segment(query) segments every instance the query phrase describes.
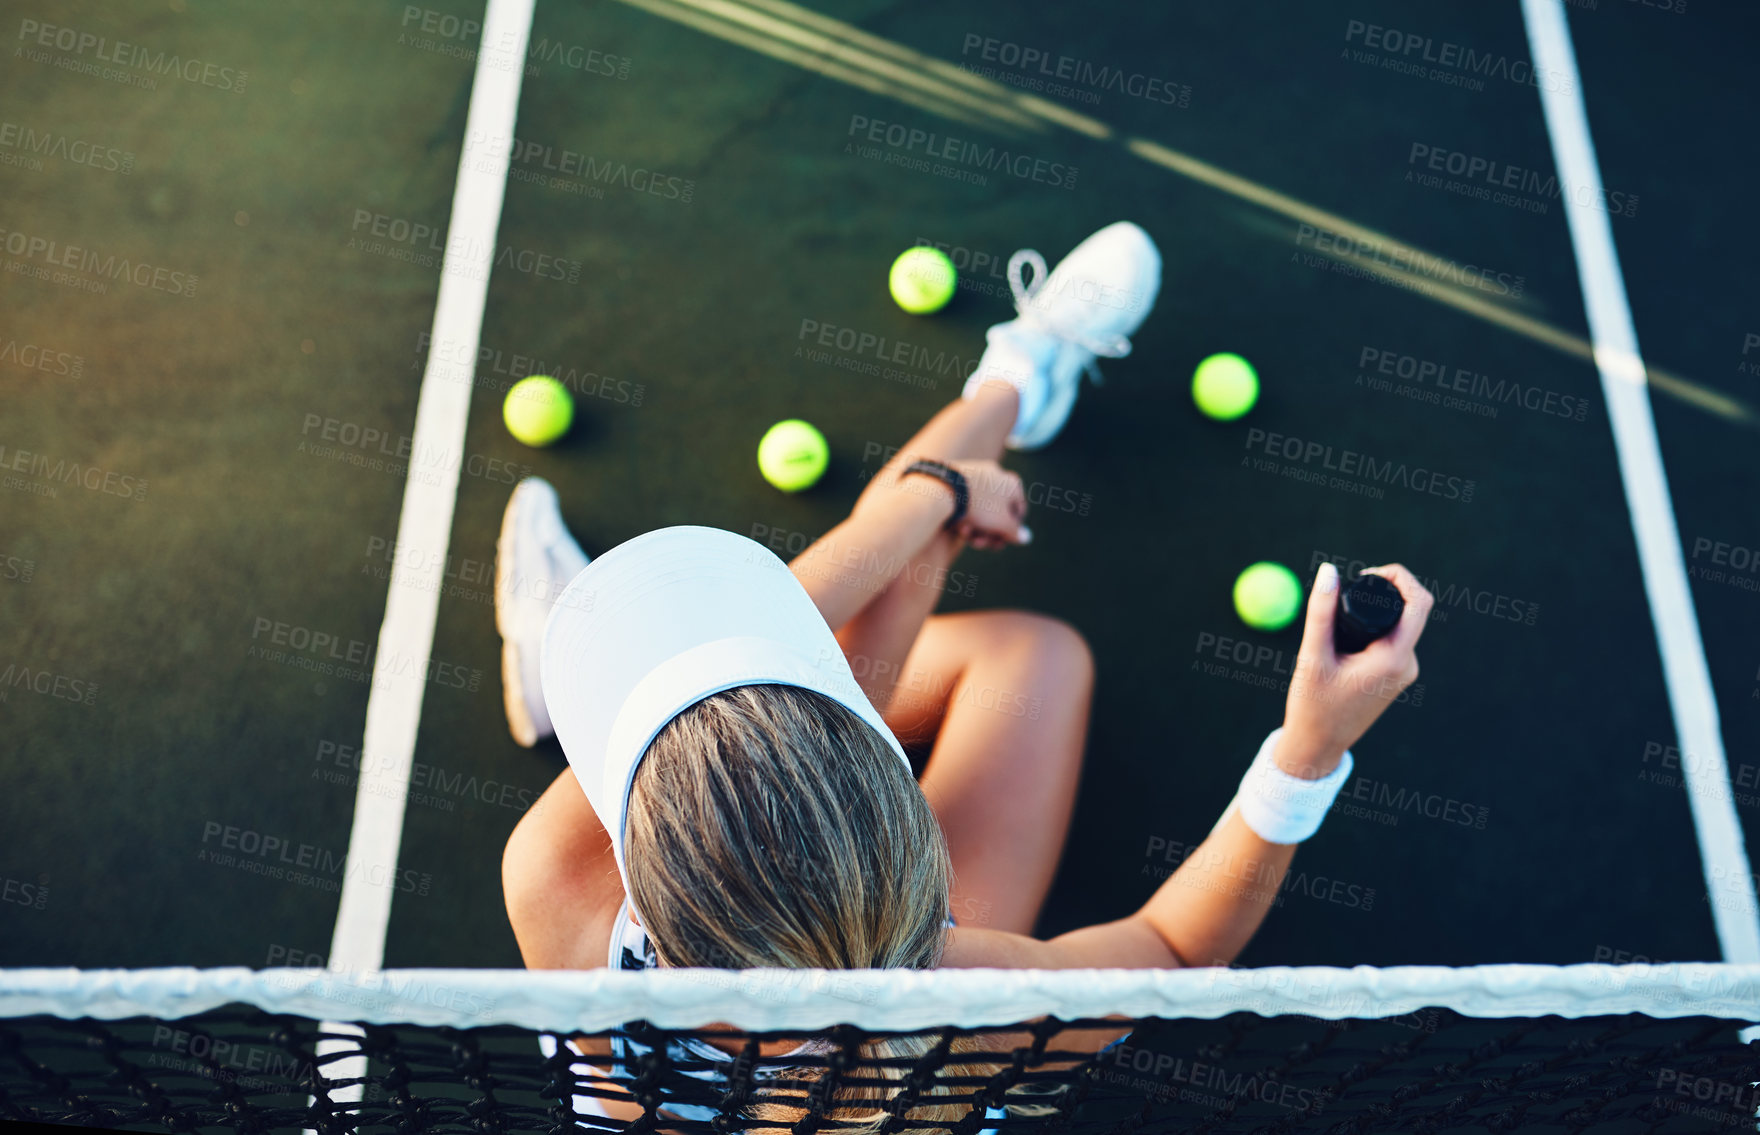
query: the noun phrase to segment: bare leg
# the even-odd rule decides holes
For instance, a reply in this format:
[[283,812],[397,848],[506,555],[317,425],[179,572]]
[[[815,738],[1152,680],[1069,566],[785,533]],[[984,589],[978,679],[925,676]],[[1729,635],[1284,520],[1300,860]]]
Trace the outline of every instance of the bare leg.
[[1091,652],[1077,631],[1056,619],[1023,611],[981,611],[930,617],[904,666],[885,720],[907,744],[933,737],[933,747],[919,781],[948,839],[955,875],[953,914],[962,925],[981,925],[1030,935],[1050,885],[1066,839],[1082,762],[1094,675]]

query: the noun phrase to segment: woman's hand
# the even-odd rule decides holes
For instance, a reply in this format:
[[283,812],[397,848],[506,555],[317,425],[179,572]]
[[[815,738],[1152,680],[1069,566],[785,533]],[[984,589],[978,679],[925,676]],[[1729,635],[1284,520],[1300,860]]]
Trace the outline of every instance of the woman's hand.
[[1275,755],[1279,768],[1292,775],[1314,780],[1332,771],[1349,748],[1356,743],[1400,693],[1416,680],[1420,668],[1414,652],[1435,599],[1402,564],[1366,569],[1364,573],[1380,575],[1395,586],[1405,603],[1401,619],[1392,631],[1356,654],[1337,655],[1333,635],[1338,599],[1339,576],[1334,564],[1322,564],[1308,602],[1303,636],[1289,690],[1283,732]]
[[[955,529],[957,537],[974,547],[988,550],[1028,543],[1032,534],[1021,522],[1028,507],[1021,478],[993,460],[943,460],[965,478],[968,492],[967,512]],[[893,465],[876,478],[857,503],[855,512],[870,511],[894,494],[903,493],[950,505],[953,493],[949,486],[926,474],[903,475],[902,470],[922,455],[906,454],[894,459]]]
[[1020,475],[1004,468],[995,460],[965,460],[946,462],[966,478],[969,497],[967,512],[957,527],[958,535],[976,548],[992,550],[1031,542],[1031,532],[1022,522],[1028,506]]

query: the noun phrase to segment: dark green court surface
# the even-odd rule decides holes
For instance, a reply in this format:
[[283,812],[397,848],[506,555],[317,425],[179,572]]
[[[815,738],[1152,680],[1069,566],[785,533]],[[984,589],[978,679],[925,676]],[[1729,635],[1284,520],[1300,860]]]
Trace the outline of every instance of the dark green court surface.
[[[506,736],[492,600],[496,526],[515,480],[547,477],[589,554],[665,524],[700,523],[803,545],[845,516],[868,469],[960,390],[991,324],[1013,316],[1003,265],[1023,246],[1055,259],[1106,222],[1136,220],[1161,246],[1164,289],[1129,358],[1106,361],[1054,446],[1005,459],[1031,487],[1033,545],[960,562],[977,581],[942,610],[1024,606],[1070,620],[1093,644],[1100,675],[1077,815],[1042,933],[1126,915],[1208,831],[1281,708],[1298,634],[1248,631],[1228,603],[1231,580],[1249,562],[1408,564],[1439,596],[1418,683],[1357,748],[1357,775],[1241,962],[1251,965],[1715,960],[1719,954],[1681,760],[1600,379],[1578,343],[1588,334],[1573,251],[1553,165],[1519,6],[1337,0],[1116,9],[964,3],[734,4],[803,34],[783,36],[679,0],[539,2],[498,242],[562,270],[495,269],[477,359],[456,361],[472,404],[400,857],[386,966],[518,966],[498,881],[506,835],[565,762],[553,742],[527,752]],[[0,965],[298,964],[329,951],[355,798],[372,661],[390,587],[415,418],[461,152],[481,4],[306,5],[233,11],[177,0],[146,5],[71,3],[9,18],[0,128],[0,471]],[[1670,384],[1651,397],[1750,852],[1760,853],[1760,518],[1754,513],[1760,340],[1751,279],[1753,152],[1729,126],[1753,100],[1753,16],[1717,6],[1593,0],[1568,11],[1639,343]],[[500,424],[502,392],[530,372],[558,373],[577,390],[577,428],[553,450],[525,449]],[[758,478],[752,454],[765,427],[790,416],[819,424],[834,456],[820,487],[787,497]],[[886,295],[891,258],[922,241],[946,246],[967,274],[954,304],[934,317],[908,317]],[[1236,424],[1200,418],[1187,390],[1197,360],[1228,349],[1255,361],[1265,396]],[[1003,169],[923,161],[910,131],[1006,146],[1028,160]],[[1387,29],[1493,60],[1483,70],[1407,65]],[[1424,268],[1389,276],[1337,251],[1344,238],[1432,253]],[[1433,475],[1340,484],[1316,455],[1330,449]],[[817,345],[826,326],[921,348],[879,374],[864,351]],[[117,44],[200,61],[165,73]],[[297,849],[271,872],[244,845]]]

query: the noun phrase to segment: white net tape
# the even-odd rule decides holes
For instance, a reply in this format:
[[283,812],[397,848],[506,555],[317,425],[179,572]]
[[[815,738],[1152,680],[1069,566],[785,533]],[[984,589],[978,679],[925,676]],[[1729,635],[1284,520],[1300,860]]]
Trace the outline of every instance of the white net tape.
[[1111,1016],[1212,1019],[1243,1011],[1333,1019],[1393,1017],[1427,1008],[1446,1008],[1474,1018],[1581,1017],[1634,1013],[1660,1018],[1708,1015],[1746,1022],[1760,1019],[1760,965],[1676,963],[1663,965],[1525,965],[1149,970],[666,970],[639,972],[413,969],[352,973],[308,969],[174,968],[132,970],[0,969],[0,1018],[45,1014],[65,1018],[185,1017],[237,1002],[312,1019],[477,1027],[509,1024],[533,1030],[595,1031],[642,1019],[664,1028],[695,1028],[722,1021],[748,1031],[821,1028],[845,1022],[874,1031],[1013,1024],[1049,1015],[1068,1020]]

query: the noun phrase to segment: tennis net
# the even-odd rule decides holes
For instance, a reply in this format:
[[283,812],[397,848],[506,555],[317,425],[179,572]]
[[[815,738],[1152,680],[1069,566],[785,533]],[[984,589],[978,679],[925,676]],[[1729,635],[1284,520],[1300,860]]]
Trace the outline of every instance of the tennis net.
[[1206,969],[1163,971],[589,971],[394,970],[360,974],[298,969],[0,970],[0,1118],[117,1129],[192,1132],[791,1132],[1087,1132],[1656,1131],[1755,1130],[1760,1062],[1760,965],[1588,966]]

